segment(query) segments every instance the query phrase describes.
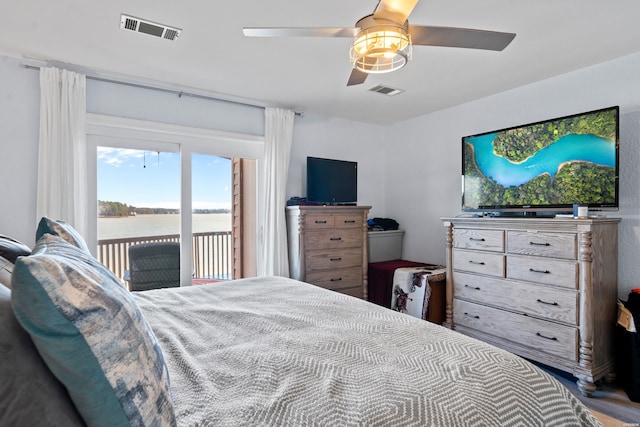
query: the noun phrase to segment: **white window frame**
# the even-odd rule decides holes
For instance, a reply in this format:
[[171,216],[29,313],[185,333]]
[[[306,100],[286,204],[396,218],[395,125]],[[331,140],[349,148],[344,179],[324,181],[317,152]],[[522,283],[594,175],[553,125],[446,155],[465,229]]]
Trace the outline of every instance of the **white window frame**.
[[[95,256],[98,241],[97,234],[97,146],[104,146],[166,152],[179,152],[181,156],[181,212],[192,212],[192,154],[208,154],[223,157],[237,157],[255,159],[259,171],[262,163],[264,148],[264,136],[222,131],[97,114],[87,113],[86,123],[87,145],[88,202],[89,230],[86,241]],[[191,239],[181,238],[181,285],[191,284],[192,259],[193,259]],[[192,215],[181,215],[180,236],[192,236]],[[258,192],[257,207],[262,206],[262,195]]]

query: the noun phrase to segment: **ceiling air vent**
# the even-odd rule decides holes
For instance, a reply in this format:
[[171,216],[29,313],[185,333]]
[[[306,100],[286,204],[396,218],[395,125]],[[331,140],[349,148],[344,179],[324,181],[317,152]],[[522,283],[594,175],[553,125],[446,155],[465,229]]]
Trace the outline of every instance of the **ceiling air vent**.
[[380,93],[389,96],[393,96],[399,94],[403,92],[403,90],[393,88],[386,86],[381,85],[377,85],[369,89],[369,91]]
[[168,27],[168,26],[122,14],[121,19],[120,28],[146,34],[157,37],[169,40],[176,40],[179,36],[182,30],[177,28]]

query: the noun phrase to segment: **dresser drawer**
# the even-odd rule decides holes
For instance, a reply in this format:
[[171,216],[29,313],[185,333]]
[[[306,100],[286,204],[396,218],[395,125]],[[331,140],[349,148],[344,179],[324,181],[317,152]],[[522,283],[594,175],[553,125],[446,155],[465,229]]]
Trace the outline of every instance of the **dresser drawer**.
[[348,249],[320,250],[308,251],[306,255],[306,270],[307,274],[314,271],[329,270],[340,268],[353,267],[358,267],[362,268],[363,260],[363,255],[362,248],[346,248]]
[[508,231],[507,236],[507,251],[512,254],[531,255],[547,257],[570,259],[576,259],[577,249],[576,234],[568,233],[546,233],[519,231]]
[[363,223],[363,219],[362,215],[353,214],[349,214],[341,215],[337,214],[335,217],[335,228],[356,228],[362,231]]
[[504,256],[500,254],[487,253],[483,252],[459,250],[453,250],[453,270],[472,272],[499,277],[504,277]]
[[562,288],[556,288],[529,283],[506,280],[502,280],[469,274],[454,272],[454,294],[456,298],[477,302],[531,315],[574,325],[578,325],[578,295],[576,291]]
[[533,257],[509,255],[506,262],[507,266],[507,278],[516,279],[574,289],[577,289],[578,271],[578,265],[576,261],[571,261],[557,260]]
[[354,287],[362,287],[362,269],[358,267],[351,267],[353,268],[332,269],[332,270],[313,272],[309,272],[306,276],[306,282],[314,284],[332,290],[337,290]]
[[573,361],[577,361],[577,351],[578,337],[577,328],[537,319],[465,301],[454,299],[454,322],[459,325],[489,334],[498,336],[525,346]]
[[307,215],[305,218],[305,225],[307,230],[328,229],[334,229],[334,216],[330,214],[315,214],[313,215]]
[[309,250],[322,249],[344,248],[351,247],[361,247],[363,243],[363,234],[360,230],[354,229],[333,229],[331,230],[319,230],[309,231],[306,235],[307,240],[306,245]]
[[457,228],[453,230],[453,247],[461,249],[470,249],[497,252],[504,252],[504,230],[488,230],[466,229],[459,229]]

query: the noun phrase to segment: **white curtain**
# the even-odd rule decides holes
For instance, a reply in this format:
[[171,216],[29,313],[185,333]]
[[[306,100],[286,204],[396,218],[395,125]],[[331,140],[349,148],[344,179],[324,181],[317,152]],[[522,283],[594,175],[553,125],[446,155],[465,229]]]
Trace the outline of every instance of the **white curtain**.
[[294,112],[288,110],[273,108],[265,108],[265,145],[263,174],[261,179],[264,202],[261,236],[261,248],[257,264],[259,276],[278,276],[289,277],[289,270],[285,213],[286,199],[286,184],[289,166],[290,152],[292,141],[294,118]]
[[37,221],[43,216],[56,220],[64,220],[74,227],[84,237],[88,229],[87,202],[86,136],[85,131],[86,101],[86,76],[69,71],[52,68],[40,68],[40,87],[41,91],[37,199]]

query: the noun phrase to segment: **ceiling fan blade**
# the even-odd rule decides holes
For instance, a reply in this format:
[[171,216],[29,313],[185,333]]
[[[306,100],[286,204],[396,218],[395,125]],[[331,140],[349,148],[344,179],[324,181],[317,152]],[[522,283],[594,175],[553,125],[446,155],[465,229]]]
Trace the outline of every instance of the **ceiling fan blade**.
[[244,27],[243,32],[245,36],[254,37],[354,37],[359,30],[358,28],[322,27],[313,28],[297,27]]
[[380,0],[380,1],[374,12],[373,17],[377,19],[384,19],[393,21],[401,25],[406,21],[418,2],[420,0]]
[[364,83],[368,75],[368,73],[366,73],[357,69],[358,68],[353,68],[346,86],[358,85]]
[[[367,79],[368,73],[360,69],[356,68],[354,63],[354,67],[348,81],[347,86],[362,84]],[[364,61],[364,64],[358,64],[364,67],[365,70],[373,70],[378,63],[378,58],[369,57],[365,57],[360,60]]]
[[409,31],[413,45],[441,46],[448,47],[469,48],[500,51],[510,44],[517,34],[482,30],[452,27],[422,26],[409,25]]

